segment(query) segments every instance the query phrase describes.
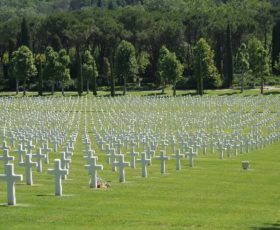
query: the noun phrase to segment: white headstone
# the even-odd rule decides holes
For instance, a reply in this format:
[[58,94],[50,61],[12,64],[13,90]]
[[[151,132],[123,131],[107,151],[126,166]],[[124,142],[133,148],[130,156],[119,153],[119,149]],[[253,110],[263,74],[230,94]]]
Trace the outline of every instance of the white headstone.
[[142,177],[148,178],[146,177],[148,176],[147,169],[147,165],[149,165],[149,163],[151,160],[146,157],[146,153],[144,152],[142,152],[141,155],[141,159],[137,160],[137,162],[140,162],[142,167]]
[[15,181],[22,181],[22,175],[16,175],[14,172],[14,165],[9,163],[5,165],[5,174],[1,174],[0,176],[0,180],[3,180],[7,182],[7,195],[8,205],[16,205],[15,185]]
[[161,161],[161,173],[164,174],[165,174],[166,170],[165,164],[166,160],[170,160],[169,159],[166,155],[166,154],[165,150],[161,150],[160,152],[160,156],[159,156],[155,158]]
[[32,162],[32,155],[30,154],[26,154],[25,157],[25,162],[19,163],[19,166],[21,166],[25,167],[26,171],[26,184],[29,185],[33,185],[32,166],[33,167],[37,167],[37,163],[36,162]]
[[60,159],[55,159],[54,164],[55,162],[54,169],[48,169],[48,173],[54,175],[55,181],[55,195],[58,196],[62,196],[62,179],[61,177],[68,174],[68,170],[67,169],[63,169],[61,168],[61,164]]
[[85,166],[88,170],[89,171],[89,175],[91,175],[90,186],[92,188],[97,188],[97,170],[103,170],[103,165],[98,165],[97,162],[97,158],[98,160],[97,156],[92,156],[89,158],[88,165],[85,165]]
[[119,167],[120,172],[119,181],[121,182],[125,182],[125,167],[129,167],[130,165],[130,163],[129,162],[125,162],[124,160],[124,156],[125,155],[122,154],[118,155],[118,162],[113,162],[113,164],[115,167]]

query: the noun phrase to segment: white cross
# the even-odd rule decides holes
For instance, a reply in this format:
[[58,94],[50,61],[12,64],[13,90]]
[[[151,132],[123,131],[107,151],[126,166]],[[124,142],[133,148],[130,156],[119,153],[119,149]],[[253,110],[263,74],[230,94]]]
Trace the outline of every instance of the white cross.
[[166,156],[166,152],[163,150],[160,151],[160,156],[155,158],[161,161],[161,173],[164,174],[165,174],[166,169],[165,168],[165,161],[170,159]]
[[16,175],[14,172],[14,165],[9,163],[5,165],[5,174],[1,174],[0,176],[0,180],[3,180],[7,182],[7,195],[8,205],[16,205],[15,185],[15,181],[22,181],[23,178],[22,175]]
[[84,166],[88,169],[89,173],[90,176],[91,174],[90,187],[93,188],[97,188],[97,170],[103,170],[103,165],[98,165],[97,163],[98,157],[96,156],[91,156],[89,159],[88,164]]
[[146,154],[147,153],[143,152],[141,154],[141,159],[137,160],[137,162],[140,162],[142,166],[142,177],[148,178],[146,177],[148,176],[147,169],[147,165],[149,165],[149,161],[150,163],[151,159],[146,158]]
[[117,151],[118,153],[116,154],[120,155],[121,153],[121,149],[123,145],[121,142],[120,138],[117,143],[115,143],[116,148],[117,146]]
[[130,165],[130,163],[129,162],[125,162],[124,160],[124,156],[125,155],[122,154],[118,155],[118,160],[120,161],[116,162],[113,162],[113,164],[115,167],[119,167],[120,172],[119,181],[121,182],[125,182],[125,167],[129,167]]
[[198,155],[197,152],[196,153],[193,149],[193,147],[189,147],[189,150],[186,154],[185,152],[185,156],[189,158],[189,166],[192,167],[193,167],[193,156],[197,156]]
[[155,151],[151,149],[153,148],[149,147],[148,146],[146,153],[147,158],[151,160],[149,162],[148,164],[149,166],[152,165],[152,157],[156,156],[155,155]]
[[[60,157],[61,164],[61,168],[64,169],[69,169],[71,161],[71,159],[67,158],[66,154],[64,153],[66,152],[61,152],[61,159]],[[68,174],[64,175],[62,175],[62,179],[67,179],[67,176]]]
[[19,163],[19,166],[21,166],[25,167],[26,171],[26,184],[29,185],[33,185],[32,168],[33,167],[37,167],[37,162],[32,162],[32,155],[30,154],[26,154],[25,157],[25,162]]
[[168,141],[164,139],[165,140],[161,140],[162,144],[162,150],[165,151],[166,151],[166,147],[169,145],[167,143]]
[[184,156],[184,155],[180,153],[180,149],[178,149],[177,151],[176,149],[176,154],[173,154],[172,157],[173,158],[177,159],[176,160],[176,170],[181,170],[181,158],[185,157]]
[[9,155],[9,149],[4,149],[3,152],[3,156],[0,156],[0,160],[3,160],[4,162],[4,164],[8,164],[10,160],[11,161],[14,161],[14,157]]
[[18,162],[20,163],[25,162],[23,160],[23,156],[25,156],[26,152],[27,151],[23,149],[23,145],[21,144],[19,144],[19,146],[18,150],[13,151],[18,154]]
[[111,151],[110,157],[110,161],[112,164],[112,171],[115,172],[117,171],[116,166],[114,164],[116,161],[116,157],[119,156],[115,153],[115,149],[113,148],[109,151]]
[[129,154],[131,158],[130,164],[131,162],[131,168],[135,168],[135,157],[139,155],[139,153],[137,152],[131,151],[127,154]]
[[216,145],[218,145],[218,150],[220,155],[220,159],[223,159],[223,151],[226,149],[222,146],[224,145],[220,142]]
[[55,162],[54,169],[48,169],[48,173],[54,175],[55,181],[55,195],[58,196],[62,196],[62,179],[61,177],[68,174],[68,170],[67,169],[63,169],[61,168],[61,164],[60,159],[55,159],[54,164]]
[[47,155],[46,156],[45,161],[46,164],[49,164],[49,153],[53,150],[50,148],[48,148],[48,143],[45,143],[43,146],[42,150],[43,154]]
[[37,161],[37,172],[42,172],[42,158],[46,158],[46,154],[42,154],[42,152],[41,148],[38,148],[38,150],[36,154],[32,154],[32,156],[36,157]]
[[32,150],[36,147],[32,144],[32,140],[30,140],[27,145],[26,147],[27,151],[28,154],[32,154]]

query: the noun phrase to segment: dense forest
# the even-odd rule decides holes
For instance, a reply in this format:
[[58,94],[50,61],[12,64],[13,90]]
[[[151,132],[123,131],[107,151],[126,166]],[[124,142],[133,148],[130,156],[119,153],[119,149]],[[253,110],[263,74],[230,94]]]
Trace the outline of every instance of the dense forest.
[[[95,95],[97,87],[110,90],[113,96],[115,86],[124,85],[124,93],[127,86],[141,89],[160,88],[164,89],[167,84],[172,84],[176,89],[196,88],[199,94],[203,94],[203,88],[231,87],[237,85],[244,87],[253,87],[257,84],[279,84],[280,62],[280,1],[276,0],[139,0],[0,0],[0,86],[1,90],[14,90],[19,88],[41,91],[60,89],[77,89],[79,93],[91,89]],[[20,63],[23,58],[27,60],[25,64]]]

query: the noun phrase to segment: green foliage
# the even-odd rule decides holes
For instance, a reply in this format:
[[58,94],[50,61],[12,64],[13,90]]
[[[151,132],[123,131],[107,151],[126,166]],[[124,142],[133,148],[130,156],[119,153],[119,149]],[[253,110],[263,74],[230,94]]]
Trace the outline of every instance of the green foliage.
[[35,61],[38,72],[38,95],[41,96],[43,95],[43,65],[45,64],[46,60],[46,58],[44,54],[37,54],[35,58]]
[[77,91],[79,96],[81,96],[83,92],[83,80],[82,65],[80,51],[77,47],[76,52],[76,61],[77,77]]
[[258,78],[260,78],[262,81],[262,88],[260,89],[263,89],[263,86],[265,78],[269,73],[269,63],[268,54],[266,50],[263,46],[262,44],[257,38],[253,37],[250,41],[249,39],[248,46],[249,58],[250,68],[254,77],[254,81]]
[[221,85],[221,81],[220,76],[218,73],[217,69],[214,64],[214,54],[206,40],[202,37],[197,43],[195,48],[194,55],[195,55],[194,62],[194,71],[195,77],[197,81],[197,92],[200,96],[201,95],[203,94],[204,82],[205,80],[210,86],[214,87],[218,87]]
[[238,50],[238,51],[235,58],[235,73],[239,74],[243,74],[249,71],[250,67],[249,60],[249,55],[247,49],[247,47],[245,43],[242,43]]
[[177,58],[175,53],[171,52],[164,46],[161,48],[158,69],[159,74],[164,81],[165,82],[172,83],[173,87],[173,96],[177,95],[176,94],[176,84],[178,80],[182,77],[183,70],[183,66]]
[[237,54],[235,58],[235,73],[241,76],[241,92],[243,92],[244,88],[244,75],[246,75],[249,71],[250,67],[249,60],[249,56],[246,45],[245,43],[242,43],[238,50]]
[[54,85],[58,75],[57,70],[59,65],[58,58],[58,53],[55,51],[54,51],[52,47],[48,46],[45,51],[45,56],[46,60],[45,67],[43,73],[44,79],[48,80],[51,84],[52,88],[52,95],[54,92]]
[[63,49],[59,51],[58,56],[58,63],[56,73],[57,71],[57,81],[60,82],[62,91],[63,96],[64,94],[64,89],[65,83],[69,82],[70,80],[70,70],[68,66],[69,66],[70,62],[70,58],[65,49]]
[[226,80],[225,84],[227,87],[231,87],[232,86],[233,78],[233,61],[232,46],[231,31],[231,27],[228,23],[227,27],[227,31],[226,48]]
[[136,57],[135,50],[134,46],[129,42],[128,42],[124,40],[121,42],[117,48],[116,52],[115,61],[115,74],[123,80],[124,88],[123,94],[125,95],[126,93],[126,84],[128,80],[130,81],[134,81],[138,72]]
[[24,19],[23,17],[21,25],[21,29],[18,42],[18,47],[22,46],[26,46],[30,48],[30,36],[29,31],[25,17]]
[[93,93],[95,95],[97,95],[97,87],[96,78],[98,77],[98,73],[96,65],[94,58],[91,54],[89,50],[86,50],[84,54],[83,62],[84,62],[82,66],[83,76],[86,79],[87,83],[87,92],[89,92],[89,82],[92,81]]
[[272,69],[274,73],[279,75],[280,71],[279,69],[275,68],[276,64],[276,63],[278,60],[280,53],[280,20],[278,20],[278,21],[274,27],[273,26],[272,39],[272,48],[271,53]]
[[26,46],[21,46],[17,51],[13,52],[11,62],[12,70],[12,74],[16,79],[17,81],[22,82],[24,91],[24,96],[26,92],[26,86],[27,82],[31,77],[35,76],[37,72],[33,55],[29,48]]
[[276,70],[280,72],[280,56],[279,54],[278,59],[275,64],[274,67]]
[[139,85],[140,87],[140,83],[143,78],[144,75],[148,66],[149,64],[150,66],[149,54],[147,52],[143,51],[139,52],[139,53],[137,57],[138,73],[138,77]]

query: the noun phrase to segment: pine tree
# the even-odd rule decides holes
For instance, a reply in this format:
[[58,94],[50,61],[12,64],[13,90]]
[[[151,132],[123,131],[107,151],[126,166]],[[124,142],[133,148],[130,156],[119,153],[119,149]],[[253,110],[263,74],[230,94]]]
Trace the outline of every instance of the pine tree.
[[226,83],[226,87],[230,87],[232,86],[233,78],[233,60],[232,49],[231,32],[231,28],[229,24],[227,26],[227,31],[226,48]]
[[83,83],[82,68],[81,57],[79,48],[80,47],[76,48],[76,57],[77,73],[77,91],[79,96],[81,96],[83,92]]
[[271,56],[272,66],[272,70],[274,74],[280,74],[280,71],[275,68],[275,65],[278,60],[278,56],[280,55],[280,23],[280,19],[274,27],[273,26],[272,39],[272,47]]
[[205,78],[210,85],[217,87],[221,85],[221,81],[220,76],[215,65],[214,64],[214,54],[206,40],[202,37],[197,43],[195,48],[194,67],[194,74],[196,78],[197,82],[197,94],[202,95],[203,95],[203,92],[204,84],[203,82]]
[[21,26],[21,30],[20,32],[17,46],[19,47],[24,46],[28,47],[29,49],[31,48],[30,45],[30,36],[28,26],[25,18],[23,18],[22,21]]

